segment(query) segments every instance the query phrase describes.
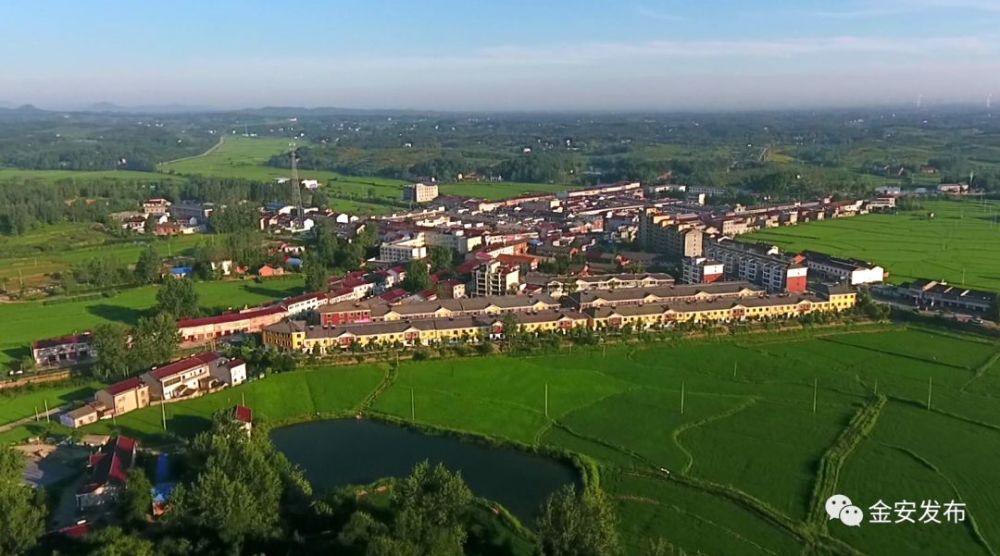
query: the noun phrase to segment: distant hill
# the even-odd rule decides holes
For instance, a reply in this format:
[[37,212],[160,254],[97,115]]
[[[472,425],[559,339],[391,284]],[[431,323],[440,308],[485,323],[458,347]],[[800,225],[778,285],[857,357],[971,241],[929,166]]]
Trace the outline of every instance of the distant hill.
[[219,110],[211,107],[203,106],[176,104],[150,105],[122,106],[111,102],[98,102],[81,108],[77,111],[85,112],[104,113],[147,114],[169,114],[190,113],[219,112]]

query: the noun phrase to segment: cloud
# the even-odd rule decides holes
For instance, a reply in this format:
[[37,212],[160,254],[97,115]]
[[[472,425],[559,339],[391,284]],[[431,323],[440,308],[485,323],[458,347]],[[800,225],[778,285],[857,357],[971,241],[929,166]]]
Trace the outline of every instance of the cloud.
[[686,21],[688,18],[682,16],[661,12],[641,5],[635,7],[633,11],[639,17],[665,22],[677,22]]
[[914,14],[937,10],[968,12],[1000,13],[1000,1],[994,0],[878,0],[862,4],[855,8],[839,10],[821,10],[810,13],[812,15],[824,18],[849,19],[856,19],[879,18]]

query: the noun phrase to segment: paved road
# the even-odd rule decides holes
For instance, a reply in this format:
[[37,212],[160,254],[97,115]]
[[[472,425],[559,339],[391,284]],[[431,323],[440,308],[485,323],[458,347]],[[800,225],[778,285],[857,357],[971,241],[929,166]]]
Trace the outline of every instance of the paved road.
[[[19,420],[0,425],[0,433],[6,432],[20,426],[34,422],[36,417],[31,416]],[[47,413],[43,411],[39,413],[39,419],[43,419],[48,415],[51,419],[67,409],[69,406],[61,406],[54,408],[50,408]]]

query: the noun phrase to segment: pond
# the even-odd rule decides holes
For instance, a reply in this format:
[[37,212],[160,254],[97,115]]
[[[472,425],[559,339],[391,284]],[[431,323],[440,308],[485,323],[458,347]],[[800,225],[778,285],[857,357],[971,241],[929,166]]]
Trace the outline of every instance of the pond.
[[498,502],[527,524],[536,516],[538,508],[551,492],[568,483],[580,484],[578,472],[571,466],[556,460],[511,448],[490,446],[462,440],[456,437],[429,435],[407,428],[370,420],[339,419],[309,422],[278,428],[272,431],[273,444],[294,464],[298,465],[317,492],[326,492],[348,484],[366,484],[385,477],[403,477],[408,475],[417,463],[428,459],[432,464],[441,463],[453,471],[460,471],[465,481],[476,495]]

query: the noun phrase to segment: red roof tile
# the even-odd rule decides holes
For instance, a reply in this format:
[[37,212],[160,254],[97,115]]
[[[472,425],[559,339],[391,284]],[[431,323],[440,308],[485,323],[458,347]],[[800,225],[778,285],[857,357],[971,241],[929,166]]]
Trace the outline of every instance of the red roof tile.
[[46,348],[70,344],[89,343],[91,340],[91,333],[80,334],[70,335],[54,338],[33,341],[32,345],[33,349]]
[[287,310],[280,306],[272,306],[241,312],[228,313],[216,316],[187,319],[183,319],[177,323],[179,328],[185,328],[232,322],[281,313]]
[[204,353],[174,362],[159,368],[152,370],[149,374],[158,380],[163,380],[174,375],[180,374],[208,364],[217,359],[219,355],[213,352],[204,352]]
[[253,415],[252,409],[248,407],[242,405],[238,405],[234,407],[233,415],[235,419],[241,422],[246,423],[252,423]]
[[135,377],[129,379],[112,384],[105,389],[110,395],[115,396],[122,393],[139,387],[143,385],[142,379]]
[[88,493],[108,484],[127,485],[127,473],[134,463],[133,458],[138,445],[137,441],[128,437],[119,435],[102,447],[100,452],[91,457],[90,461],[94,468],[91,482],[81,488],[81,493]]

